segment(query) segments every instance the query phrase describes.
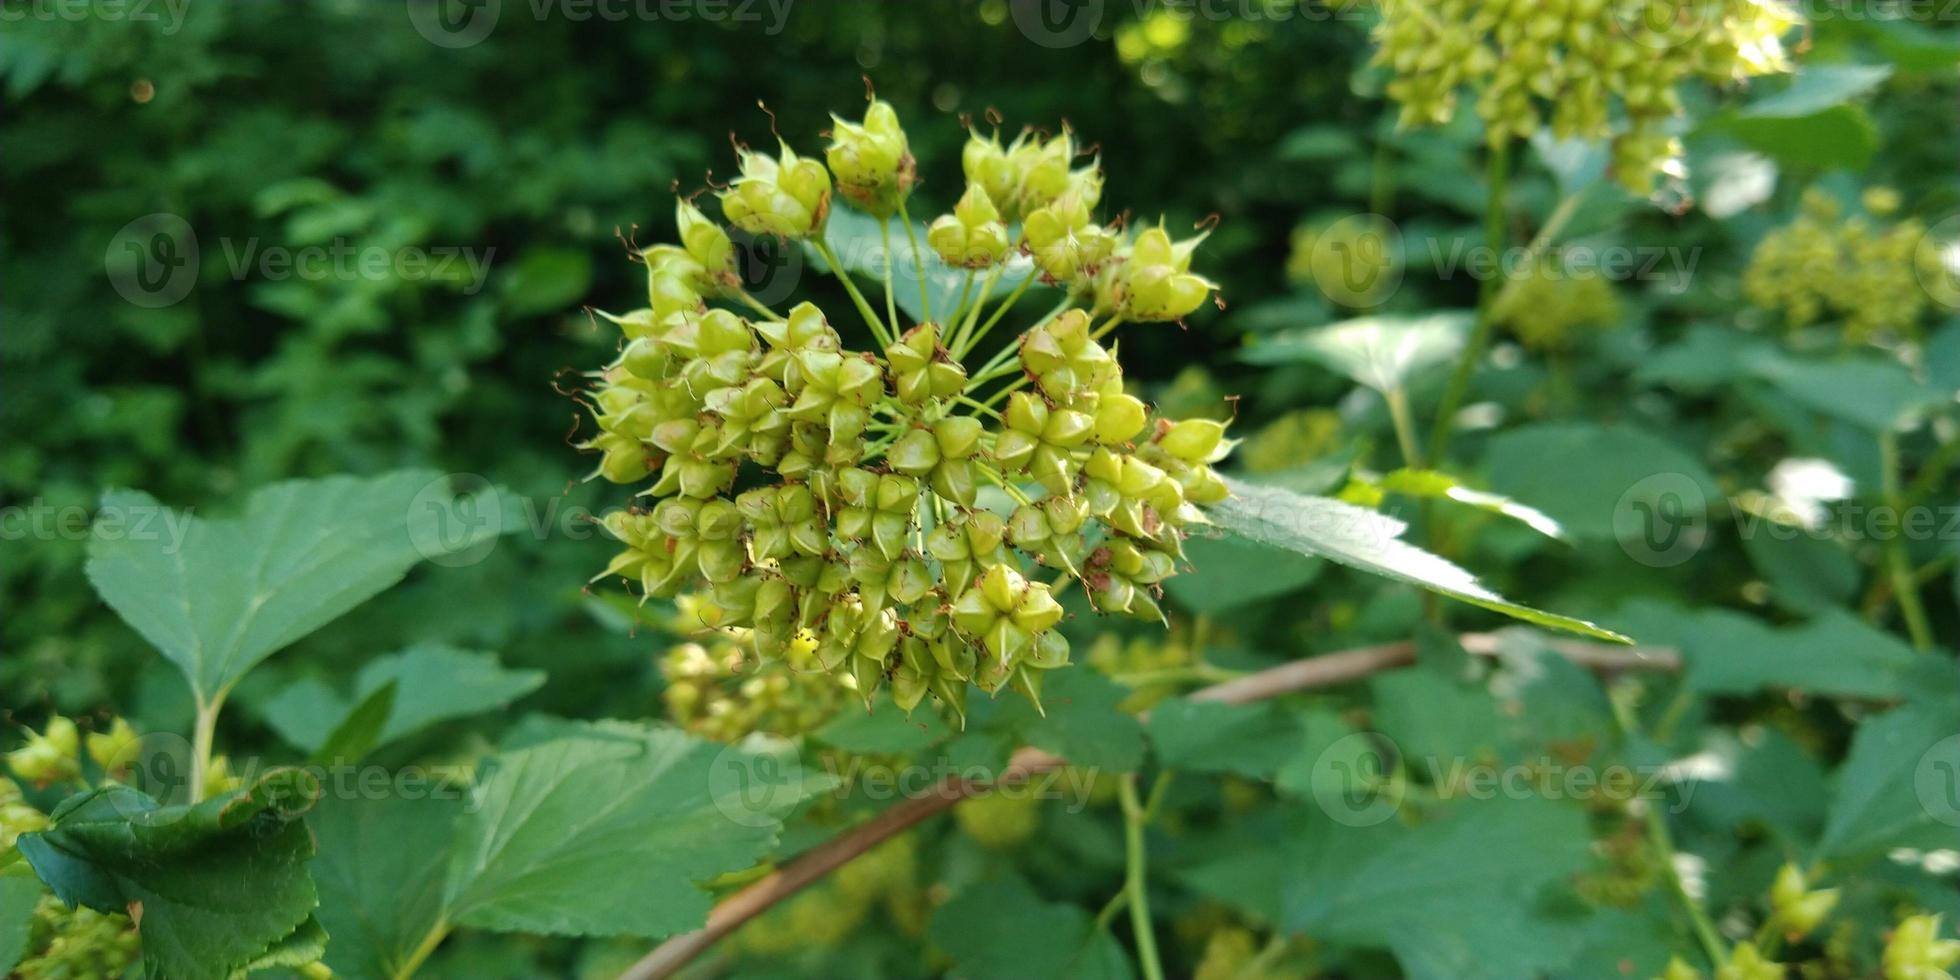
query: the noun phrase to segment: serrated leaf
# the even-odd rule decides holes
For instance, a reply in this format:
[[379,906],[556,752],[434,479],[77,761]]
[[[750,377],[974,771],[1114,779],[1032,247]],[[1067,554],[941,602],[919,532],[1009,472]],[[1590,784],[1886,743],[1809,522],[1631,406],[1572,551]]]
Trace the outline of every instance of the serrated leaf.
[[984,724],[992,729],[1011,733],[1019,743],[1030,744],[1068,760],[1073,765],[1112,772],[1133,772],[1143,760],[1143,732],[1136,719],[1118,708],[1129,692],[1093,670],[1052,670],[1045,679],[1042,714],[1019,696],[999,702],[999,709]]
[[105,493],[89,548],[86,574],[105,602],[183,672],[201,701],[215,704],[250,667],[396,583],[419,561],[467,551],[505,528],[494,490],[460,499],[449,496],[447,479],[434,471],[400,471],[373,478],[336,477],[271,484],[253,493],[240,518],[206,519],[168,510],[147,494],[127,490]]
[[1468,572],[1446,560],[1400,540],[1406,524],[1381,514],[1332,499],[1300,495],[1274,488],[1226,480],[1232,496],[1209,510],[1215,523],[1251,539],[1327,558],[1348,566],[1427,589],[1531,623],[1618,642],[1629,642],[1626,637],[1581,620],[1532,609],[1509,601],[1484,587]]
[[1681,639],[1687,686],[1704,693],[1749,694],[1770,687],[1795,689],[1819,695],[1884,699],[1900,698],[1928,687],[1938,690],[1940,664],[1917,653],[1892,635],[1874,628],[1840,609],[1823,610],[1813,621],[1778,630],[1745,615],[1723,610],[1708,610],[1694,617]]
[[1865,721],[1854,734],[1851,747],[1834,778],[1835,787],[1818,853],[1820,857],[1843,860],[1876,856],[1898,847],[1944,848],[1952,845],[1955,828],[1960,826],[1960,703],[1948,699],[1936,702],[1906,705]]
[[1299,723],[1278,706],[1270,703],[1239,705],[1175,698],[1154,705],[1144,727],[1158,758],[1168,768],[1201,772],[1226,772],[1257,779],[1269,779],[1302,750],[1305,736]]
[[329,940],[328,934],[316,918],[310,917],[292,933],[273,944],[244,967],[246,973],[279,969],[296,969],[319,961],[324,954]]
[[1584,868],[1589,859],[1591,843],[1582,809],[1529,797],[1457,804],[1410,831],[1392,822],[1365,828],[1342,827],[1325,820],[1316,823],[1317,834],[1295,842],[1286,864],[1291,871],[1284,886],[1285,926],[1319,940],[1392,949],[1408,975],[1416,980],[1530,976],[1559,964],[1574,952],[1561,946],[1561,930],[1535,915],[1540,890]]
[[147,971],[176,980],[224,980],[294,933],[310,918],[318,900],[306,867],[315,845],[299,815],[320,795],[319,782],[297,769],[271,770],[249,788],[199,804],[165,807],[138,791],[114,784],[69,798],[52,812],[48,830],[20,837],[17,847],[59,899],[106,912],[129,912],[137,922]]
[[494,654],[463,650],[439,644],[426,644],[370,661],[355,677],[355,705],[317,679],[305,678],[288,686],[265,705],[263,712],[269,724],[291,743],[310,752],[320,750],[331,734],[383,688],[393,684],[397,692],[386,720],[371,747],[388,744],[441,722],[465,717],[505,706],[543,685],[544,672],[502,668]]
[[326,799],[308,818],[322,851],[311,867],[323,902],[317,914],[332,937],[325,960],[336,976],[357,980],[393,980],[442,918],[445,883],[455,825],[463,809],[462,792],[433,787],[428,794],[367,796],[350,795]]
[[316,764],[350,763],[357,761],[376,745],[395,707],[397,686],[391,681],[360,701],[331,732],[314,753],[311,761]]
[[1626,426],[1605,426],[1584,422],[1525,425],[1493,437],[1486,455],[1488,480],[1493,491],[1548,515],[1575,541],[1613,541],[1624,529],[1617,522],[1645,512],[1668,513],[1684,528],[1698,528],[1718,492],[1713,479],[1699,461],[1660,437]]
[[7,976],[27,952],[31,941],[31,931],[35,910],[45,890],[41,883],[32,876],[0,875],[0,976]]
[[954,975],[975,980],[1121,980],[1132,975],[1127,955],[1108,933],[1098,929],[1089,913],[1077,905],[1044,901],[1017,877],[970,886],[934,912],[926,937],[955,961]]
[[1446,500],[1513,519],[1548,537],[1561,540],[1565,537],[1563,529],[1557,521],[1541,511],[1502,495],[1471,489],[1447,474],[1431,470],[1398,469],[1384,475],[1375,483],[1382,491],[1412,496]]
[[1201,615],[1216,615],[1296,591],[1312,583],[1320,575],[1326,564],[1317,558],[1261,544],[1235,535],[1195,535],[1184,541],[1185,558],[1192,566],[1193,572],[1172,577],[1164,582],[1165,592],[1182,608]]
[[880,692],[871,709],[866,710],[855,704],[848,706],[811,735],[815,740],[847,752],[863,754],[909,753],[934,745],[951,735],[953,731],[929,704],[914,710],[909,716],[892,701],[888,693]]
[[501,753],[486,763],[458,828],[444,896],[450,922],[479,928],[567,935],[627,935],[655,938],[700,927],[712,901],[695,883],[749,867],[776,844],[783,816],[809,794],[829,785],[825,777],[803,775],[792,750],[780,745],[722,746],[672,730],[615,724],[587,725],[529,747]]
[[1263,338],[1245,351],[1242,359],[1254,364],[1271,365],[1305,361],[1319,364],[1381,393],[1401,388],[1418,372],[1450,361],[1463,349],[1474,315],[1466,311],[1446,311],[1416,316],[1373,316],[1356,318],[1325,326],[1288,330]]

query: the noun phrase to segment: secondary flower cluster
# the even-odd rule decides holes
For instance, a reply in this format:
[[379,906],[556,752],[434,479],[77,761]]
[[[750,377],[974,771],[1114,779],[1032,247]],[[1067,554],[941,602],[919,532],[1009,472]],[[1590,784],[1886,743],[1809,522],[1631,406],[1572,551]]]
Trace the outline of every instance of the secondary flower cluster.
[[1619,321],[1620,307],[1612,285],[1597,272],[1568,269],[1556,257],[1546,256],[1526,267],[1502,286],[1492,308],[1493,319],[1509,328],[1524,346],[1535,351],[1558,351],[1570,349],[1578,342],[1582,329],[1610,327]]
[[[1656,173],[1679,170],[1680,142],[1667,133],[1667,123],[1682,112],[1676,86],[1695,77],[1720,84],[1790,69],[1781,39],[1801,21],[1794,12],[1774,0],[1438,0],[1376,0],[1383,17],[1375,32],[1381,47],[1375,61],[1394,72],[1386,92],[1401,105],[1403,126],[1446,123],[1454,114],[1459,88],[1472,88],[1492,146],[1537,132],[1548,121],[1557,136],[1596,139],[1614,136],[1615,173],[1630,189],[1644,194]],[[1614,101],[1624,112],[1627,127],[1616,135],[1609,115]]]
[[1801,214],[1790,224],[1767,234],[1758,245],[1743,278],[1744,293],[1756,304],[1781,312],[1792,327],[1806,326],[1829,314],[1842,318],[1846,337],[1857,342],[1885,335],[1907,339],[1916,336],[1929,299],[1921,283],[1938,273],[1918,266],[1932,256],[1920,247],[1926,228],[1913,218],[1890,225],[1878,222],[1899,207],[1896,192],[1875,187],[1864,194],[1865,215],[1844,216],[1840,204],[1828,194],[1813,188],[1804,195]]
[[[741,175],[719,196],[724,216],[742,232],[800,241],[837,273],[876,343],[853,350],[824,311],[807,301],[777,312],[742,289],[729,233],[685,199],[676,206],[680,244],[647,248],[648,307],[608,318],[624,331],[624,348],[588,395],[599,432],[584,445],[603,454],[596,474],[621,484],[647,482],[644,505],[611,514],[603,524],[625,547],[599,576],[627,578],[647,597],[702,591],[719,626],[743,629],[765,659],[805,658],[817,668],[850,676],[866,699],[885,684],[908,711],[930,693],[962,712],[969,681],[990,693],[1010,685],[1038,702],[1042,672],[1069,662],[1053,585],[1078,579],[1097,609],[1159,619],[1157,588],[1181,560],[1181,531],[1227,491],[1209,466],[1230,449],[1219,421],[1162,419],[1124,390],[1122,372],[1103,337],[1120,323],[1179,319],[1204,304],[1215,287],[1188,267],[1199,238],[1175,242],[1160,225],[1137,234],[1093,220],[1103,181],[1094,162],[1078,168],[1072,136],[971,137],[961,158],[968,183],[953,212],[931,223],[925,238],[940,260],[966,273],[960,300],[907,327],[897,320],[888,273],[885,317],[864,298],[823,236],[836,191],[883,222],[904,206],[916,178],[905,135],[889,105],[874,101],[861,125],[838,120],[825,159],[741,152]],[[1039,284],[1061,294],[1055,308],[975,368],[965,363],[1026,290]],[[989,317],[986,302],[1003,282],[1012,288]]]

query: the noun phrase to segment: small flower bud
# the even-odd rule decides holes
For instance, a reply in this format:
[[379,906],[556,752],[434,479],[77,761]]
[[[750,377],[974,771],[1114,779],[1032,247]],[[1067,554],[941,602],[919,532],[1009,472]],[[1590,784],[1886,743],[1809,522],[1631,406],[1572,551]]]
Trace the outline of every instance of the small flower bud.
[[914,162],[896,112],[888,102],[874,99],[868,107],[862,124],[852,123],[833,115],[832,141],[826,152],[826,159],[841,194],[875,217],[888,217],[907,196],[914,181]]
[[741,175],[719,196],[728,219],[738,227],[753,234],[799,239],[821,234],[830,205],[831,186],[829,174],[820,162],[799,156],[784,143],[778,160],[745,149],[740,156]]

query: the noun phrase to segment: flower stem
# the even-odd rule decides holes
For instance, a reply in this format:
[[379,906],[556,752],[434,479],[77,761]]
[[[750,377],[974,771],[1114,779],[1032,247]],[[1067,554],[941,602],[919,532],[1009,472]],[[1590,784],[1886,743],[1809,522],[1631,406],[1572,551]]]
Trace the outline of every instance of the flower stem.
[[[1125,819],[1125,840],[1126,862],[1125,890],[1140,967],[1145,980],[1163,980],[1163,971],[1156,946],[1148,902],[1146,883],[1147,855],[1145,850],[1144,831],[1150,816],[1149,810],[1139,801],[1136,774],[1123,775],[1120,785],[1120,800]],[[1153,790],[1153,802],[1160,798]],[[1159,776],[1160,786],[1166,777]]]
[[[1442,466],[1456,415],[1470,382],[1490,343],[1495,326],[1493,312],[1496,295],[1496,278],[1494,274],[1479,284],[1478,308],[1470,339],[1459,358],[1444,394],[1433,431],[1430,457]],[[1509,140],[1490,149],[1487,163],[1486,244],[1494,259],[1501,257],[1506,239],[1504,210],[1508,172]]]
[[932,318],[928,286],[928,276],[923,255],[919,246],[915,228],[909,218],[903,197],[898,201],[898,215],[904,226],[918,276],[921,301],[922,319],[929,322]]
[[1419,442],[1416,436],[1407,396],[1400,386],[1388,388],[1383,394],[1389,410],[1405,466],[1415,469],[1425,468]]
[[[1920,599],[1919,590],[1903,536],[1893,535],[1886,540],[1884,552],[1895,598],[1915,649],[1922,651],[1931,650],[1934,636]],[[1900,490],[1899,456],[1895,434],[1887,430],[1879,436],[1882,490],[1886,504],[1903,520],[1906,501]]]
[[[1711,968],[1720,968],[1728,959],[1727,948],[1699,901],[1689,892],[1678,868],[1675,851],[1665,817],[1656,801],[1643,797],[1639,800],[1649,844],[1657,853],[1664,867],[1670,890],[1687,915],[1698,939],[1710,961]],[[1609,693],[1609,700],[1615,720],[1624,738],[1631,739],[1639,732],[1632,706]]]
[[962,348],[954,353],[956,357],[962,357],[973,349],[1018,300],[1034,281],[1036,277],[1031,271],[1028,276],[1003,300],[988,320],[969,336],[963,339]]
[[200,698],[196,708],[188,797],[191,803],[201,802],[205,795],[205,786],[214,752],[215,726],[226,695],[222,690],[207,704]]
[[771,320],[778,320],[783,319],[776,312],[744,289],[737,289],[734,294],[736,298],[751,309]]
[[964,355],[960,353],[965,347],[965,338],[975,326],[984,307],[1006,266],[1004,261],[992,269],[982,283],[981,289],[971,306],[963,309],[965,315],[963,321],[947,343],[948,350],[954,353],[955,361]]
[[412,977],[447,936],[451,928],[446,919],[439,919],[416,948],[394,973],[394,980],[407,980]]
[[813,246],[824,259],[832,274],[840,281],[881,346],[888,346],[893,342],[883,322],[866,300],[837,258],[833,250],[822,239],[812,238]]
[[885,216],[880,223],[884,273],[884,294],[887,320],[896,332],[899,322],[895,306],[893,283],[893,268],[891,251],[890,218]]

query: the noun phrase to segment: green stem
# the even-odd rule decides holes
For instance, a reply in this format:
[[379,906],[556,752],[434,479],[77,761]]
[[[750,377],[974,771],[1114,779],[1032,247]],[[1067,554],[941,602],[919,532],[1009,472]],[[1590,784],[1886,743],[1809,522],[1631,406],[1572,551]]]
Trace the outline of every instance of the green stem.
[[1145,980],[1163,980],[1163,971],[1156,946],[1148,902],[1146,883],[1147,857],[1145,850],[1144,832],[1149,812],[1139,803],[1135,773],[1123,775],[1120,785],[1121,806],[1125,816],[1126,873],[1125,887],[1139,963]]
[[893,292],[893,270],[889,229],[890,220],[887,216],[880,223],[884,278],[884,294],[887,320],[896,332],[899,321],[896,310]]
[[1415,469],[1424,469],[1424,462],[1416,435],[1407,397],[1401,387],[1390,387],[1384,394],[1405,466]]
[[973,349],[1005,315],[1037,278],[1031,271],[1028,276],[1003,300],[988,320],[968,337],[964,339],[960,350],[955,352],[955,357],[962,357]]
[[946,345],[957,361],[962,356],[959,352],[966,348],[966,335],[970,333],[977,322],[1000,277],[1006,268],[1006,262],[1002,261],[993,268],[982,282],[982,288],[970,307],[964,309],[964,319]]
[[[1442,400],[1432,436],[1430,457],[1443,465],[1456,414],[1474,373],[1489,345],[1494,329],[1492,308],[1495,304],[1497,274],[1479,283],[1478,309],[1471,336],[1455,367]],[[1504,209],[1508,168],[1509,140],[1490,150],[1487,165],[1487,198],[1485,219],[1486,247],[1491,251],[1494,262],[1501,260],[1506,238]]]
[[771,320],[779,320],[783,318],[744,289],[737,289],[735,293],[736,298],[751,309]]
[[[1925,651],[1932,649],[1933,635],[1920,596],[1903,535],[1895,533],[1887,538],[1884,551],[1895,598],[1915,649]],[[1888,430],[1880,435],[1882,493],[1887,506],[1893,509],[1902,527],[1904,522],[1905,499],[1900,489],[1899,460],[1896,435]]]
[[830,247],[819,238],[811,238],[812,245],[824,259],[831,272],[842,284],[881,346],[888,346],[893,343],[882,321],[861,293]]
[[417,947],[394,973],[394,980],[407,980],[415,974],[447,936],[451,928],[446,919],[439,919]]
[[[948,323],[956,330],[959,326],[967,309],[967,304],[970,297],[975,280],[975,275],[973,269],[968,269],[954,309],[947,314]],[[942,344],[948,339],[947,335],[949,331],[941,330]]]
[[1121,322],[1120,313],[1112,313],[1110,318],[1092,332],[1090,336],[1090,340],[1099,340],[1117,327]]
[[[1677,868],[1676,853],[1666,821],[1657,801],[1643,798],[1643,818],[1649,843],[1657,852],[1665,871],[1670,890],[1689,918],[1694,931],[1710,962],[1711,968],[1719,969],[1728,959],[1727,947],[1699,902],[1689,892]],[[1630,740],[1637,734],[1638,726],[1631,707],[1609,693],[1609,699],[1614,717],[1624,737]]]
[[214,752],[215,726],[225,698],[225,692],[219,692],[208,705],[200,699],[196,709],[189,789],[189,802],[196,803],[202,801],[205,795],[205,784]]
[[904,199],[898,201],[898,214],[904,226],[918,276],[921,301],[922,319],[929,322],[932,318],[927,281],[927,271],[914,226],[909,218]]

